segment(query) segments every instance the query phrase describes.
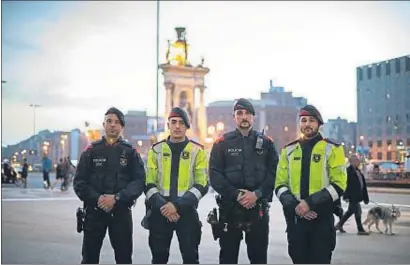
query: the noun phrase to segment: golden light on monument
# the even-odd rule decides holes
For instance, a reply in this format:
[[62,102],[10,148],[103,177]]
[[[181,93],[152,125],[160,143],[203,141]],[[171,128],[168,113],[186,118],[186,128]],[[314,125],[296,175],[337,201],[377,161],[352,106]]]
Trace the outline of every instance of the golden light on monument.
[[189,45],[188,44],[187,45],[185,28],[179,27],[176,28],[177,34],[177,38],[178,38],[175,42],[171,43],[168,39],[168,46],[166,58],[168,63],[172,65],[179,66],[184,66],[188,64],[188,49]]
[[[204,101],[204,92],[206,88],[205,81],[205,77],[209,72],[209,68],[204,65],[204,58],[201,59],[199,64],[192,65],[188,56],[190,48],[186,36],[186,29],[183,27],[175,27],[177,37],[175,41],[168,41],[168,48],[166,52],[166,63],[160,65],[164,79],[164,84],[166,92],[165,112],[163,117],[167,117],[172,108],[179,107],[186,112],[191,123],[191,128],[187,132],[188,137],[203,144],[208,134],[208,128],[206,118],[206,109]],[[216,129],[214,125],[214,133]]]

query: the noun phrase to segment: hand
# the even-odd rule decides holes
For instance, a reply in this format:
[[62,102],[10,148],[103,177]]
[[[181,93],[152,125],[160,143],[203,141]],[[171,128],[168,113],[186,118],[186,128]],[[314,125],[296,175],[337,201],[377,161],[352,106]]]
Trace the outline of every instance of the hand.
[[98,207],[102,209],[107,212],[111,211],[113,208],[116,202],[115,197],[115,195],[105,194],[103,195],[101,195],[98,200]]
[[167,218],[169,222],[171,222],[175,223],[180,219],[180,215],[177,213],[173,213],[175,214],[172,214],[168,217]]
[[240,189],[239,191],[243,192],[242,196],[238,197],[238,201],[244,208],[249,209],[255,207],[257,199],[258,199],[255,193],[244,189]]
[[317,218],[317,213],[313,211],[309,211],[302,217],[305,218],[307,220],[313,220]]
[[309,213],[310,208],[306,201],[305,200],[301,200],[299,204],[296,206],[295,211],[298,216],[303,217],[308,211]]
[[161,214],[166,217],[168,218],[178,212],[175,206],[172,202],[168,202],[160,208]]

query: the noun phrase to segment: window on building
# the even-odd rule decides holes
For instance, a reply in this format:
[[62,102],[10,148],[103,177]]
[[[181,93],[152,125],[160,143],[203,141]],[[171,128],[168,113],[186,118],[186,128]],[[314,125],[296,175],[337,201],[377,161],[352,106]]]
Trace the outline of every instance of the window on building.
[[379,63],[376,67],[376,76],[379,77],[381,76],[381,66]]
[[386,143],[387,141],[387,145],[391,145],[392,144],[392,140],[387,140]]
[[405,61],[405,65],[406,71],[410,71],[410,56],[407,56]]
[[388,152],[387,153],[387,160],[390,160],[391,162],[392,158],[392,152],[390,151]]
[[399,121],[400,117],[399,114],[396,114],[396,121]]
[[362,68],[357,68],[357,77],[359,81],[362,81],[363,79],[363,72]]
[[372,77],[372,68],[373,67],[369,66],[367,68],[367,79],[371,79]]
[[382,140],[378,140],[377,143],[377,147],[382,147]]
[[401,71],[400,66],[401,66],[400,63],[400,59],[398,58],[396,59],[395,60],[395,69],[396,73],[400,73],[400,69]]
[[368,147],[371,148],[373,147],[373,141],[369,140],[368,143]]
[[406,115],[406,121],[409,122],[410,122],[410,115],[408,112]]
[[387,62],[386,63],[386,75],[390,75],[391,71],[391,66],[389,61]]
[[377,158],[378,160],[382,160],[382,153],[381,152],[377,152]]

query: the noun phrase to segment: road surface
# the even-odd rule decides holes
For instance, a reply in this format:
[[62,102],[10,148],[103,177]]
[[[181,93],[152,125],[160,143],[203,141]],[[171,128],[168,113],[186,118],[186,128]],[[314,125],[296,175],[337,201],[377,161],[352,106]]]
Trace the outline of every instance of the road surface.
[[[71,190],[62,193],[58,189],[50,190],[45,190],[41,188],[33,188],[23,189],[8,185],[3,185],[2,193],[2,263],[13,264],[19,263],[54,264],[75,264],[81,261],[81,252],[82,234],[76,233],[76,225],[75,212],[80,203]],[[394,203],[402,206],[402,217],[394,227],[395,236],[384,235],[373,233],[369,236],[357,236],[353,218],[346,223],[345,228],[348,233],[337,235],[337,247],[333,257],[333,263],[361,263],[394,264],[407,263],[410,259],[410,254],[408,250],[410,243],[410,208],[405,207],[410,203],[410,195],[384,194],[371,193],[372,199],[379,202]],[[270,214],[270,241],[268,262],[272,264],[290,264],[291,262],[287,254],[287,245],[284,220],[279,203],[275,200],[272,204]],[[218,243],[213,240],[209,226],[206,222],[206,214],[215,206],[213,194],[207,194],[200,203],[199,212],[203,227],[203,234],[200,249],[200,262],[205,264],[218,263]],[[139,264],[150,264],[151,255],[148,245],[148,232],[139,225],[145,211],[142,196],[133,209],[134,225],[134,251],[133,262]],[[114,262],[113,252],[107,236],[101,254],[101,263],[108,264]],[[177,239],[173,238],[169,263],[181,263]],[[239,263],[248,263],[245,244],[242,242]],[[30,182],[32,187],[37,185],[33,177]],[[370,206],[364,206],[363,215],[367,212]]]

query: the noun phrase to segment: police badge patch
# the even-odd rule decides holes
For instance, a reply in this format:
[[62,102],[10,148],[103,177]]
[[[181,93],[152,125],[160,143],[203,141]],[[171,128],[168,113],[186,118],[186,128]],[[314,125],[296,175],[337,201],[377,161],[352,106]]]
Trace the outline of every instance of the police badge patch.
[[187,151],[183,151],[181,155],[182,158],[185,159],[189,159],[189,152]]
[[123,157],[121,157],[120,160],[120,165],[122,166],[126,166],[127,164],[127,159]]
[[321,157],[321,155],[319,154],[313,154],[313,161],[317,163],[320,161]]

